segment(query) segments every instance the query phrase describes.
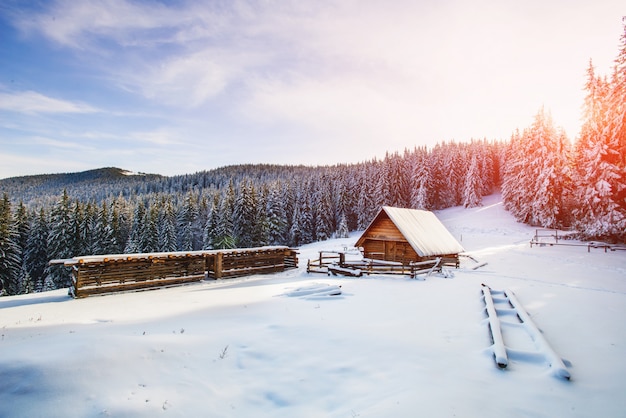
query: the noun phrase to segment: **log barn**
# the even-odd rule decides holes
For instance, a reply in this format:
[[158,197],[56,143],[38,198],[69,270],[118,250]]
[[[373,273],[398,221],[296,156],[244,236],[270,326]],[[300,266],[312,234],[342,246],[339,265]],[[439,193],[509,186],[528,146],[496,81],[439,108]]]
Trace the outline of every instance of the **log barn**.
[[383,206],[379,212],[364,232],[355,245],[361,249],[365,258],[397,262],[408,264],[441,257],[445,264],[459,266],[458,255],[465,250],[441,222],[433,212],[427,211]]

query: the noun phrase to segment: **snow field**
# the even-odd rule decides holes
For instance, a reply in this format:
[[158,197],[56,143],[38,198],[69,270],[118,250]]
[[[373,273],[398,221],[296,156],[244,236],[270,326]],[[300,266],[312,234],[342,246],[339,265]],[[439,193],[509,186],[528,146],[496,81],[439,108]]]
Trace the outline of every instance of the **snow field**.
[[[626,409],[624,387],[626,340],[622,322],[626,315],[626,254],[565,247],[529,247],[533,229],[514,223],[494,197],[481,208],[445,210],[437,214],[470,253],[487,265],[472,271],[473,261],[466,259],[452,280],[431,276],[422,281],[396,276],[345,278],[306,273],[306,258],[314,258],[320,249],[331,250],[353,245],[357,236],[302,247],[299,269],[279,274],[200,283],[181,287],[70,300],[64,290],[0,299],[0,416],[23,417],[160,416],[267,417],[455,417],[620,417]],[[532,340],[520,338],[519,355],[511,355],[506,370],[496,368],[482,299],[481,282],[495,289],[511,289],[557,354],[566,360],[572,381],[555,378],[542,357],[521,354],[535,350]],[[330,296],[323,291],[340,287],[341,295]]]

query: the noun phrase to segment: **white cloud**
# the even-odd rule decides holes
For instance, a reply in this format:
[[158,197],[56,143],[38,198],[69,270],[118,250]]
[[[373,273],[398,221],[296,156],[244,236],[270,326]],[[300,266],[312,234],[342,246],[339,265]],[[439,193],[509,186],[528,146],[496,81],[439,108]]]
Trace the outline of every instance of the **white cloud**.
[[22,92],[0,93],[0,110],[31,114],[42,113],[90,113],[97,112],[97,109],[84,103],[67,101],[65,100],[52,98],[33,91],[24,91]]
[[29,13],[18,20],[17,24],[22,30],[39,32],[55,42],[68,47],[84,49],[88,47],[94,47],[99,38],[106,38],[113,39],[123,44],[129,36],[138,31],[147,31],[169,26],[168,9],[156,2],[144,5],[134,3],[124,0],[82,1],[60,0],[47,5],[45,12],[33,15]]
[[[149,101],[137,101],[136,111],[158,114],[150,127],[128,122],[128,131],[119,134],[140,147],[153,143],[159,150],[183,142],[201,147],[206,138],[218,138],[228,148],[254,137],[256,142],[237,152],[237,158],[261,158],[263,151],[254,147],[265,139],[301,134],[307,147],[313,138],[323,138],[333,146],[342,141],[372,148],[366,155],[376,155],[387,149],[452,139],[463,141],[473,137],[507,138],[515,128],[525,128],[542,104],[554,112],[556,124],[567,124],[568,133],[574,136],[582,97],[582,83],[588,58],[615,56],[620,17],[615,16],[615,42],[605,46],[606,32],[600,26],[609,26],[607,9],[619,7],[602,1],[603,13],[596,6],[534,0],[514,4],[483,0],[471,4],[456,0],[439,2],[305,1],[151,2],[116,0],[89,2],[59,0],[43,13],[20,20],[21,29],[37,32],[76,53],[76,60],[93,60],[94,71],[104,79]],[[26,100],[20,111],[33,113],[46,111],[87,112],[96,110],[80,103],[58,101],[39,95],[38,100]],[[0,98],[0,107],[16,109],[21,105]],[[153,129],[155,121],[160,126],[176,126],[170,130]],[[602,22],[586,28],[585,21]]]
[[179,134],[171,130],[167,129],[157,129],[157,130],[137,132],[130,133],[129,135],[130,139],[154,145],[164,146],[169,145],[179,145],[182,143],[179,138],[180,136]]

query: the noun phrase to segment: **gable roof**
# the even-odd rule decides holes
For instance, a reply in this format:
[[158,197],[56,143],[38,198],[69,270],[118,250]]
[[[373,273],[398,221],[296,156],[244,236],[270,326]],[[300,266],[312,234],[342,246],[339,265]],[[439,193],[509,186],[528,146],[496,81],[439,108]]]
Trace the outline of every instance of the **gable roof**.
[[368,231],[384,213],[390,219],[407,241],[420,257],[462,253],[464,249],[461,245],[452,235],[436,216],[433,212],[421,210],[400,208],[383,206],[381,210],[377,215],[357,242],[357,248],[367,236]]

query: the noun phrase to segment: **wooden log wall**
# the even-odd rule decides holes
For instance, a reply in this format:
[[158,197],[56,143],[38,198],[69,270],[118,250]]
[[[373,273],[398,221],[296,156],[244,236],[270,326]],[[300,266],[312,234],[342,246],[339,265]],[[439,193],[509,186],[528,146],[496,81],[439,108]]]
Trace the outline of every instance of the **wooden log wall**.
[[73,295],[78,298],[96,294],[110,293],[122,291],[143,289],[176,285],[202,280],[205,276],[204,261],[201,256],[172,256],[165,258],[153,257],[104,260],[100,262],[94,261],[88,261],[72,265],[73,275]]
[[253,249],[221,250],[214,253],[205,255],[205,263],[208,277],[216,279],[277,272],[297,268],[298,264],[297,251],[287,247],[262,247]]
[[298,267],[297,251],[286,247],[261,247],[248,249],[199,251],[186,253],[163,253],[80,257],[64,260],[52,260],[49,264],[61,264],[72,268],[72,286],[69,292],[76,298],[85,297],[91,295],[178,285],[201,280],[207,277],[216,279],[277,272]]

